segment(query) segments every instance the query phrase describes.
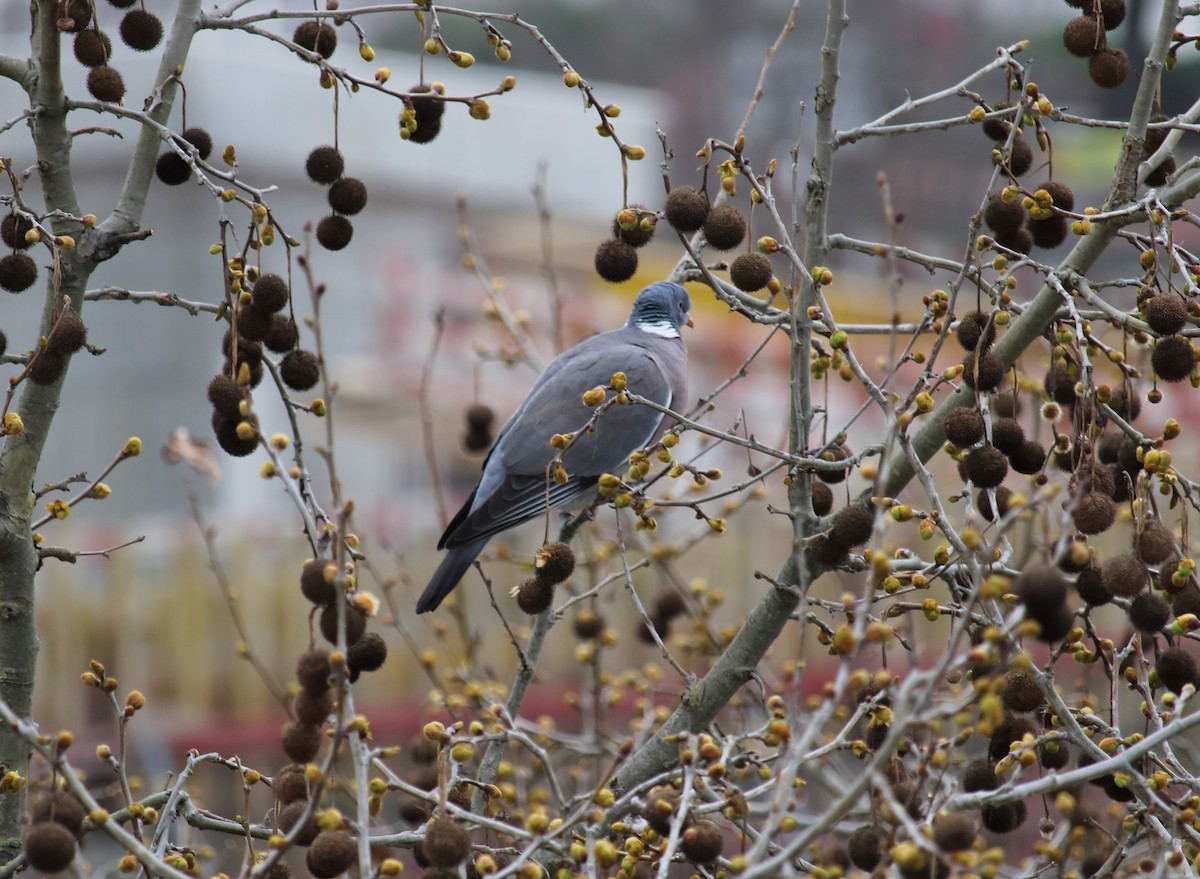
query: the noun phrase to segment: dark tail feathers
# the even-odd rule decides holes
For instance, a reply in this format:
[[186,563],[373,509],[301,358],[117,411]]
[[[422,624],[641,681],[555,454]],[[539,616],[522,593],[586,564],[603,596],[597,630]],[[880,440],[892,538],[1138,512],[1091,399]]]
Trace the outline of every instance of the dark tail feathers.
[[416,605],[416,612],[420,614],[435,610],[458,584],[484,547],[487,539],[450,550],[447,552]]

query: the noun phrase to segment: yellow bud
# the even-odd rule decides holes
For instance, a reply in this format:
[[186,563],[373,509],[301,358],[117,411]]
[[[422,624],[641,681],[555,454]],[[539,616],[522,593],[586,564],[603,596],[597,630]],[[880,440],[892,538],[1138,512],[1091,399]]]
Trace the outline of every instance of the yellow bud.
[[75,241],[73,237],[65,235],[58,237],[56,241],[57,244],[64,249],[69,250],[75,248]]
[[474,64],[475,60],[474,56],[468,52],[456,52],[449,53],[448,57],[455,65],[463,69],[469,68]]
[[424,44],[424,48],[425,52],[431,55],[436,55],[440,53],[442,47],[440,41],[431,37],[430,39],[426,40]]
[[374,76],[375,80],[381,84],[386,83],[391,77],[391,72],[389,68],[385,66],[380,68],[376,71]]
[[585,406],[592,408],[602,403],[606,397],[606,389],[602,386],[597,386],[585,392],[582,396],[582,401]]
[[623,151],[625,156],[631,160],[635,161],[643,159],[646,154],[644,147],[637,145],[626,145]]
[[360,57],[365,61],[370,62],[374,60],[375,56],[375,51],[370,45],[364,42],[360,44],[359,51]]
[[573,70],[569,70],[564,73],[563,78],[564,85],[571,89],[579,86],[581,79],[577,72]]

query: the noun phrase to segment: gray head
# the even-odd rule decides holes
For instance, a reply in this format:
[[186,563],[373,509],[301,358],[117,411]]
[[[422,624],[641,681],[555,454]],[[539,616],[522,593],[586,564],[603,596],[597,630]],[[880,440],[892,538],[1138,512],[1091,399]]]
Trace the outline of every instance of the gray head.
[[678,338],[680,334],[680,326],[692,324],[689,314],[691,306],[690,296],[684,288],[678,284],[660,281],[649,285],[639,293],[634,302],[628,325],[668,338]]

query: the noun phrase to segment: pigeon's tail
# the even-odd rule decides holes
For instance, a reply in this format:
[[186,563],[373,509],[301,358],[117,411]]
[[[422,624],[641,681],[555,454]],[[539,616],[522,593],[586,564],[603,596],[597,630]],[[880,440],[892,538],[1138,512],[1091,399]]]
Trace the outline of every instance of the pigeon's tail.
[[447,552],[416,605],[416,612],[420,614],[435,610],[457,585],[485,546],[487,539],[452,549]]

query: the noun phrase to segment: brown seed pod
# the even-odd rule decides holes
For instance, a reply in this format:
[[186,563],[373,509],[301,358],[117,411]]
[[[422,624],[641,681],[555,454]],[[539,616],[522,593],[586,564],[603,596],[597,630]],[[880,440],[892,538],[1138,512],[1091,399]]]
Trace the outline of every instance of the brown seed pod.
[[245,419],[240,417],[226,418],[214,411],[211,423],[219,446],[228,454],[235,457],[244,457],[254,453],[258,448],[258,439],[256,435],[252,434],[244,438],[238,434],[238,426],[244,421],[253,427],[257,428],[257,420],[253,415]]
[[630,279],[636,273],[638,265],[637,250],[620,239],[612,238],[601,242],[596,251],[594,258],[594,268],[601,278],[612,283],[620,283]]
[[986,445],[970,451],[962,461],[964,476],[979,488],[994,488],[1000,485],[1007,475],[1009,467],[1006,457],[997,448]]
[[1156,187],[1161,186],[1167,182],[1177,169],[1177,160],[1172,156],[1166,156],[1158,166],[1148,173],[1145,179],[1145,185],[1152,187]]
[[1001,781],[990,761],[986,759],[976,759],[967,765],[962,776],[962,787],[964,792],[976,792],[996,789],[1000,787]]
[[614,218],[611,225],[613,237],[618,238],[635,248],[641,248],[650,242],[653,238],[656,228],[657,215],[644,209],[641,205],[632,204],[627,208],[636,214],[636,220],[630,229],[622,228],[620,211]]
[[[286,834],[299,825],[302,817],[308,808],[308,799],[297,799],[285,805],[279,812],[277,821],[279,830]],[[298,832],[294,842],[297,846],[308,846],[314,841],[320,830],[315,817],[310,815]]]
[[938,815],[933,821],[933,841],[942,851],[949,852],[963,851],[972,847],[977,833],[977,826],[974,818],[966,812],[949,812]]
[[440,97],[440,92],[434,92],[429,84],[417,84],[411,88],[405,102],[412,109],[416,128],[410,129],[408,140],[413,143],[424,144],[433,141],[440,132],[441,121],[445,110],[445,103]]
[[340,830],[318,832],[306,855],[306,866],[316,879],[332,879],[350,869],[357,861],[357,845],[350,833]]
[[[341,603],[345,610],[346,636],[347,647],[351,647],[361,639],[366,632],[367,618],[366,612],[356,604],[345,602]],[[338,624],[338,602],[324,605],[319,618],[319,628],[323,637],[331,644],[337,644]]]
[[328,651],[316,648],[307,651],[300,656],[295,669],[298,682],[303,689],[311,692],[320,693],[329,689],[332,672]]
[[573,552],[567,544],[559,542],[545,545],[539,549],[535,556],[534,564],[535,576],[540,580],[553,586],[561,583],[571,576],[575,566],[575,557]]
[[163,34],[163,26],[161,21],[157,16],[142,9],[134,9],[124,15],[119,26],[119,32],[122,40],[126,45],[135,50],[144,52],[153,50],[161,42]]
[[983,417],[980,411],[972,407],[962,407],[952,410],[947,416],[944,423],[944,432],[946,439],[959,448],[969,448],[983,439],[985,434],[985,426]]
[[1186,324],[1188,317],[1187,305],[1181,297],[1172,293],[1163,293],[1154,295],[1143,301],[1141,306],[1146,322],[1155,333],[1161,336],[1169,336],[1180,332]]
[[1034,246],[1044,249],[1052,249],[1058,247],[1067,239],[1069,230],[1067,218],[1059,215],[1055,215],[1050,217],[1031,221],[1029,227]]
[[422,850],[426,858],[433,867],[441,869],[449,869],[455,867],[469,857],[471,850],[470,835],[462,826],[448,817],[443,816],[433,819],[428,825],[422,844]]
[[849,548],[865,544],[873,535],[875,515],[873,508],[863,504],[853,504],[844,508],[834,515],[828,537],[837,544]]
[[1172,620],[1172,609],[1170,603],[1159,593],[1152,591],[1145,591],[1134,598],[1129,607],[1128,612],[1129,619],[1134,628],[1145,633],[1155,633],[1160,631]]
[[1013,143],[1008,158],[1008,167],[1013,176],[1019,177],[1025,174],[1032,166],[1034,157],[1032,148],[1024,140],[1017,138]]
[[50,821],[55,822],[66,828],[74,835],[78,835],[88,811],[70,792],[55,790],[30,799],[30,821],[34,824]]
[[[1027,214],[1018,201],[1005,201],[999,193],[993,192],[989,197],[984,212],[984,220],[988,228],[996,235],[1005,235],[1014,234],[1025,222]],[[974,345],[968,348],[964,345],[968,350],[973,350]]]
[[1007,708],[1016,712],[1030,712],[1035,711],[1044,705],[1046,701],[1033,676],[1028,671],[1018,670],[1012,670],[1006,675],[1001,698]]
[[346,215],[354,215],[358,213],[366,206],[368,194],[365,184],[357,178],[343,176],[332,183],[328,191],[328,202],[331,208],[338,213]]
[[1018,801],[997,805],[986,805],[982,808],[980,819],[985,828],[994,833],[1005,834],[1014,831],[1023,824],[1027,817],[1027,807],[1023,801]]
[[106,64],[111,57],[112,53],[111,40],[107,35],[100,31],[93,29],[85,29],[76,34],[73,44],[73,52],[78,62],[87,67],[93,67]]
[[16,250],[25,250],[32,246],[32,242],[26,240],[25,235],[34,228],[32,221],[27,217],[14,213],[7,213],[0,223],[0,239],[7,246]]
[[1160,565],[1179,556],[1179,545],[1172,530],[1157,519],[1148,519],[1143,522],[1136,539],[1136,546],[1138,554],[1147,565]]
[[27,865],[44,873],[56,873],[65,870],[74,860],[76,852],[75,834],[58,822],[43,822],[30,825],[25,831],[23,845]]
[[[980,489],[976,496],[976,507],[985,520],[992,522],[996,517],[996,511],[993,510],[991,501],[988,495],[988,490]],[[994,489],[999,516],[1002,518],[1008,514],[1013,491],[1002,485]]]
[[314,387],[320,379],[320,367],[316,355],[312,352],[300,349],[295,349],[286,353],[280,363],[280,376],[286,386],[297,391],[307,391]]
[[963,362],[964,369],[962,375],[963,382],[969,387],[979,392],[991,392],[996,390],[1003,379],[1005,371],[1001,361],[994,354],[986,353],[979,355],[972,353],[967,354]]
[[1151,366],[1156,376],[1165,381],[1173,383],[1180,382],[1188,378],[1195,367],[1195,356],[1190,341],[1184,336],[1173,335],[1158,339],[1151,356]]
[[531,578],[522,582],[516,589],[516,597],[519,608],[525,613],[531,616],[537,615],[548,609],[553,600],[554,585],[538,578]]
[[123,97],[126,91],[123,79],[117,69],[105,64],[95,66],[90,69],[86,82],[89,93],[99,101],[111,103],[119,103]]
[[1017,452],[1025,442],[1026,438],[1019,422],[1011,418],[992,418],[992,444],[1007,456],[1011,456]]
[[603,633],[605,626],[604,618],[589,609],[584,609],[574,618],[573,627],[576,636],[583,640],[592,640],[598,637]]
[[1145,565],[1132,554],[1128,553],[1110,557],[1101,566],[1101,583],[1113,596],[1132,598],[1144,590],[1149,581],[1149,572]]
[[1043,190],[1051,195],[1053,207],[1060,210],[1069,212],[1074,209],[1075,201],[1073,190],[1068,186],[1060,181],[1049,180],[1037,188]]
[[981,347],[985,351],[991,347],[996,335],[996,327],[989,314],[976,310],[963,315],[955,328],[955,335],[958,342],[966,352],[970,353]]
[[834,499],[832,490],[824,483],[820,481],[813,481],[811,484],[811,496],[814,515],[823,516],[828,515],[832,508]]
[[327,185],[341,177],[344,169],[344,160],[340,152],[335,147],[328,145],[323,145],[312,150],[306,160],[305,169],[310,179],[317,183]]
[[241,414],[240,407],[242,402],[248,399],[246,392],[229,376],[223,373],[213,377],[208,386],[207,397],[215,412],[226,418],[239,418]]
[[281,745],[284,752],[292,762],[306,764],[313,761],[319,752],[322,739],[321,729],[315,725],[290,722],[284,726],[281,735]]
[[1013,584],[1012,591],[1020,598],[1026,609],[1026,615],[1041,622],[1052,617],[1063,605],[1067,597],[1067,582],[1061,572],[1051,565],[1035,564],[1027,567]]
[[307,725],[319,727],[326,722],[333,710],[333,695],[330,689],[317,693],[302,689],[297,694],[293,703],[293,710],[298,722]]
[[1107,47],[1100,50],[1090,57],[1088,68],[1089,74],[1095,84],[1104,88],[1115,88],[1121,85],[1127,77],[1130,69],[1129,58],[1121,48]]
[[683,186],[672,189],[668,195],[664,208],[665,217],[672,226],[680,232],[689,233],[697,231],[703,226],[710,209],[710,204],[706,195],[690,186]]
[[1090,606],[1102,606],[1111,602],[1114,596],[1104,584],[1101,569],[1093,565],[1089,565],[1077,574],[1076,583],[1076,589],[1080,597]]
[[287,283],[281,276],[271,273],[267,273],[260,276],[254,284],[251,295],[251,304],[254,309],[263,313],[272,314],[281,310],[288,304],[290,293]]
[[1155,666],[1159,679],[1166,688],[1177,694],[1188,684],[1200,689],[1200,667],[1192,654],[1179,645],[1164,649],[1158,656]]
[[1068,52],[1076,57],[1089,58],[1096,52],[1105,45],[1101,26],[1094,15],[1083,15],[1070,20],[1064,28],[1062,37],[1064,45]]
[[710,210],[703,224],[705,238],[712,247],[718,250],[730,250],[737,247],[745,238],[746,230],[746,223],[741,211],[733,205],[726,203]]
[[888,838],[888,833],[881,826],[872,824],[860,827],[851,834],[847,841],[847,853],[852,864],[860,870],[873,871],[881,862]]
[[347,649],[347,666],[352,673],[369,672],[375,671],[382,667],[387,657],[387,646],[385,640],[375,632],[369,632]]
[[27,253],[19,252],[6,255],[0,259],[0,288],[13,293],[19,293],[31,287],[37,279],[37,265]]
[[[827,449],[820,454],[819,459],[830,462],[839,462],[850,458],[852,454],[849,448],[844,445],[835,445]],[[818,478],[823,482],[830,484],[842,483],[846,478],[850,468],[833,470],[819,470],[815,471]]]
[[[995,142],[1003,142],[1007,140],[1011,126],[1012,115],[1011,113],[1006,117],[1001,117],[985,119],[981,126],[982,131],[987,138]],[[1011,109],[1013,105],[1009,102],[998,102],[992,106],[992,112]]]
[[271,328],[263,342],[268,349],[276,353],[285,353],[298,345],[299,339],[298,327],[293,319],[282,314],[275,314],[272,318]]
[[296,28],[293,35],[293,42],[300,47],[309,51],[315,52],[323,58],[327,59],[335,52],[337,45],[337,35],[333,26],[326,22],[310,21],[305,21]]
[[749,253],[741,255],[734,259],[730,267],[730,279],[738,289],[747,292],[755,292],[767,286],[773,276],[773,271],[769,258],[762,253]]
[[306,800],[308,796],[308,786],[305,774],[305,767],[298,764],[289,764],[281,769],[275,776],[272,782],[271,787],[276,799],[281,806],[285,806],[294,802]]
[[1091,535],[1098,534],[1108,530],[1116,519],[1116,506],[1109,494],[1098,491],[1091,491],[1079,498],[1072,512],[1072,518],[1075,526],[1082,534]]
[[696,822],[684,831],[680,841],[680,852],[691,862],[701,864],[708,864],[714,862],[720,857],[723,846],[723,837],[719,827],[712,821],[703,819]]
[[43,386],[51,385],[59,379],[65,371],[68,360],[66,356],[46,350],[39,351],[29,365],[29,379],[35,384]]
[[1072,375],[1069,367],[1064,363],[1060,361],[1055,363],[1043,379],[1043,387],[1050,398],[1061,405],[1068,405],[1074,403],[1077,396],[1075,388],[1076,378]]
[[266,338],[270,331],[272,323],[272,315],[248,305],[238,308],[235,324],[240,336],[251,341],[260,342]]
[[1103,26],[1106,31],[1112,30],[1119,26],[1124,20],[1126,16],[1126,0],[1100,0],[1100,9]]
[[[679,808],[680,802],[678,793],[672,789],[653,789],[646,799],[642,813],[651,829],[665,837],[670,833],[671,827]],[[690,826],[692,822],[690,814],[684,818],[684,827]]]
[[353,236],[353,225],[349,219],[339,214],[331,214],[321,219],[317,225],[316,236],[318,242],[325,248],[331,251],[338,251],[344,249],[350,242]]

